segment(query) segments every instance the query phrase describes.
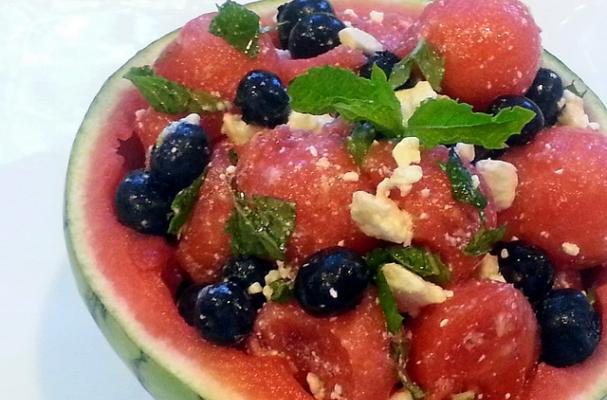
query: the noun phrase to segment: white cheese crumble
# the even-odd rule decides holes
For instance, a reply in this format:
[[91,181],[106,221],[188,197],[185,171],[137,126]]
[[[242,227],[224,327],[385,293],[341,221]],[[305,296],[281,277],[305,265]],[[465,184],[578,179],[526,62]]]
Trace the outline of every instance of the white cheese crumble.
[[377,52],[384,50],[384,46],[372,35],[360,29],[353,27],[347,27],[338,32],[338,34],[341,44],[347,47],[363,51],[367,55],[371,55]]
[[452,296],[453,292],[445,290],[439,286],[427,281],[400,265],[395,263],[389,263],[384,265],[381,269],[392,292],[398,304],[399,311],[407,313],[415,317],[424,306],[442,303]]
[[226,113],[223,117],[223,123],[221,131],[224,134],[236,145],[242,145],[248,142],[251,138],[257,132],[256,128],[244,122],[241,115]]
[[421,162],[421,156],[419,139],[414,137],[408,137],[403,139],[394,147],[392,151],[392,155],[394,159],[399,167],[408,166],[413,163],[418,164]]
[[261,293],[263,292],[263,288],[259,282],[255,282],[249,286],[247,292],[252,295],[255,294]]
[[352,202],[350,206],[351,217],[362,232],[369,236],[395,243],[401,243],[407,246],[410,245],[413,234],[413,220],[411,214],[399,209],[395,202],[388,198],[378,197],[363,191],[358,191],[353,194]]
[[562,242],[562,248],[565,253],[570,256],[574,257],[579,255],[581,250],[580,250],[579,246],[573,243],[568,242],[564,242],[563,244]]
[[475,149],[474,145],[463,143],[457,143],[455,147],[455,151],[462,161],[472,162],[475,158],[476,154],[475,153]]
[[413,400],[413,398],[411,394],[408,390],[404,389],[401,389],[393,394],[390,398],[389,400]]
[[315,115],[297,112],[293,111],[289,116],[287,124],[291,129],[299,129],[319,133],[325,125],[329,124],[335,120],[333,117],[328,114],[319,115]]
[[516,167],[512,164],[501,160],[492,160],[481,160],[476,163],[476,168],[479,173],[484,179],[490,190],[498,211],[504,210],[510,207],[514,201],[518,184],[518,176]]
[[344,9],[344,14],[351,17],[356,18],[358,18],[358,16],[354,10],[349,8],[345,10]]
[[586,128],[590,127],[590,120],[584,109],[584,100],[569,90],[565,90],[561,103],[564,107],[559,115],[558,120],[560,125],[582,128]]
[[407,126],[407,122],[424,100],[437,98],[438,94],[433,90],[429,82],[425,81],[419,81],[414,88],[399,90],[394,92],[400,103],[403,116],[403,123]]
[[270,285],[272,283],[281,279],[281,275],[279,270],[275,269],[271,270],[265,275],[264,280],[266,284],[266,285]]
[[490,254],[486,254],[482,260],[478,269],[478,279],[487,279],[501,282],[505,282],[505,278],[501,274],[499,270],[498,257]]
[[390,177],[383,180],[377,187],[377,196],[389,197],[390,191],[395,188],[399,189],[402,196],[406,196],[411,190],[413,185],[421,180],[423,176],[423,172],[420,166],[410,164],[419,163],[421,160],[421,156],[419,139],[414,137],[410,137],[402,139],[393,149],[392,155],[397,164],[397,168],[392,173]]
[[330,399],[333,400],[343,400],[343,389],[341,385],[337,384],[335,384],[333,389],[330,395]]
[[316,374],[309,372],[306,376],[306,381],[311,393],[315,399],[319,400],[324,399],[325,395],[325,390],[324,383]]
[[346,173],[342,175],[342,179],[347,182],[357,182],[359,179],[359,175],[357,172],[351,171],[350,172],[346,172]]
[[375,23],[381,24],[383,23],[385,14],[382,12],[380,12],[373,10],[369,13],[370,20]]

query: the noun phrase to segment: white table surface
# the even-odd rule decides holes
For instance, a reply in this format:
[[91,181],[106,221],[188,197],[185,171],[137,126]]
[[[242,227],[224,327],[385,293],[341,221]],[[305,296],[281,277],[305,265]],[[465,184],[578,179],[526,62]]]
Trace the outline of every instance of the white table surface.
[[[113,352],[98,330],[77,293],[70,271],[62,234],[62,200],[65,170],[73,137],[89,104],[106,77],[138,50],[159,36],[178,27],[192,17],[215,7],[212,0],[0,0],[0,225],[0,389],[3,398],[19,400],[137,400],[150,398]],[[544,45],[579,73],[602,98],[607,99],[607,36],[604,24],[607,19],[607,3],[603,0],[528,0],[543,31]]]

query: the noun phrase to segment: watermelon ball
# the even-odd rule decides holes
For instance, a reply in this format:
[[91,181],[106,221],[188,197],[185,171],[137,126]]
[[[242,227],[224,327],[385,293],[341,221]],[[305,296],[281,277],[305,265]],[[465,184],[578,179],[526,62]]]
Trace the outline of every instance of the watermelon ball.
[[273,128],[278,125],[286,123],[290,114],[289,101],[289,97],[286,89],[277,75],[271,72],[257,70],[248,73],[240,82],[237,91],[235,103],[241,110],[244,122],[250,123]]
[[485,110],[495,98],[505,95],[521,95],[525,93],[533,81],[540,65],[541,48],[540,31],[525,5],[518,0],[445,0],[433,2],[427,6],[421,16],[417,27],[419,36],[425,38],[429,44],[433,46],[445,60],[445,74],[442,84],[443,92],[451,97],[473,105],[479,110]]
[[543,112],[547,126],[552,126],[557,122],[557,118],[560,111],[559,103],[564,94],[564,86],[562,80],[558,74],[550,69],[540,68],[531,86],[527,92],[526,97],[534,101]]
[[[246,290],[253,284],[258,283],[263,287],[265,283],[264,279],[268,272],[274,268],[273,263],[253,256],[239,256],[231,258],[224,266],[222,275],[225,281],[234,282]],[[266,300],[262,293],[251,295],[252,303],[256,308],[260,308]]]
[[368,285],[370,280],[370,273],[363,259],[356,253],[348,249],[340,247],[335,247],[322,250],[311,256],[301,267],[295,281],[295,295],[304,310],[315,316],[333,316],[352,309],[360,303],[365,289]]
[[151,173],[159,180],[178,191],[190,185],[196,178],[200,176],[210,160],[211,150],[206,133],[199,125],[181,120],[180,122],[172,123],[163,131],[156,145],[152,149],[150,161]]
[[547,293],[551,290],[555,279],[555,271],[551,262],[545,253],[540,249],[530,245],[522,241],[499,242],[491,252],[498,257],[499,269],[507,282],[511,283],[518,289],[531,301],[538,301],[545,297]]
[[286,49],[288,48],[290,34],[295,24],[305,17],[317,13],[334,14],[334,10],[329,2],[325,0],[294,0],[290,2],[279,6],[277,18],[278,26],[278,30],[281,48]]
[[117,214],[119,220],[122,224],[135,230],[141,233],[153,235],[164,235],[167,231],[171,214],[171,205],[173,198],[173,194],[166,186],[142,169],[138,169],[129,173],[120,183],[117,188],[114,201]]
[[390,77],[394,66],[400,61],[399,57],[393,53],[389,51],[379,51],[368,57],[367,62],[361,67],[360,72],[360,76],[370,79],[373,67],[373,65],[376,65],[384,71],[387,77]]
[[582,292],[574,289],[560,289],[552,292],[540,304],[537,311],[537,317],[541,328],[542,358],[547,364],[557,367],[567,367],[582,362],[592,355],[599,342],[602,328],[599,316]]
[[194,323],[202,337],[216,344],[223,345],[234,345],[243,341],[252,330],[256,315],[255,309],[251,303],[251,299],[244,289],[232,282],[224,282],[204,287],[199,294],[195,305],[194,318]]
[[289,38],[289,50],[293,59],[298,59],[311,58],[327,52],[341,44],[338,34],[341,30],[345,29],[345,25],[337,18],[333,15],[324,13],[316,13],[303,18],[294,25]]
[[190,285],[182,290],[177,299],[176,305],[179,313],[189,326],[194,326],[194,313],[197,301],[201,292],[204,287],[199,285]]
[[523,96],[501,96],[494,101],[491,106],[489,112],[494,115],[497,115],[502,109],[509,109],[517,106],[534,112],[535,114],[534,118],[524,126],[520,134],[511,136],[506,143],[510,146],[516,146],[523,145],[531,141],[544,127],[545,123],[543,114],[540,108],[531,100]]

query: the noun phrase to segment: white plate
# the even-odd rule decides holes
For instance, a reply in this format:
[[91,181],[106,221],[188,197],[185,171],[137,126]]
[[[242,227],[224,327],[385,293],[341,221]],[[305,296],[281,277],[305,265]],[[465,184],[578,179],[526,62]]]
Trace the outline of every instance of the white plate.
[[[0,373],[3,397],[28,400],[134,400],[150,399],[101,336],[77,294],[64,247],[62,228],[62,197],[65,169],[72,140],[87,107],[105,78],[139,49],[198,14],[212,9],[215,1],[193,0],[156,1],[152,0],[30,0],[2,0],[0,4],[0,178],[2,220],[0,234],[1,279],[0,302]],[[607,100],[607,82],[601,68],[607,68],[607,55],[605,51],[607,10],[604,0],[528,0],[541,26],[546,47],[564,60],[603,97]]]

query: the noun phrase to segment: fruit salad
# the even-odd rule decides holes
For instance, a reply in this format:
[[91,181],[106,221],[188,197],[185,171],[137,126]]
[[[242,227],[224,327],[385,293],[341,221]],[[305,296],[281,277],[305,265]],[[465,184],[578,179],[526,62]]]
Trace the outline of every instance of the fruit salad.
[[[426,5],[419,2],[296,0],[248,8],[229,0],[212,13],[191,20],[147,63],[131,66],[118,78],[126,88],[107,130],[110,140],[99,142],[99,154],[87,161],[98,169],[94,199],[86,202],[96,247],[97,271],[84,273],[89,281],[103,281],[95,291],[110,313],[124,319],[131,339],[156,337],[167,353],[145,350],[158,362],[174,357],[168,368],[180,379],[204,381],[198,393],[209,400],[233,398],[360,400],[600,399],[607,391],[603,381],[607,365],[602,312],[607,302],[607,134],[602,127],[607,111],[572,74],[542,49],[540,30],[526,6],[518,0],[436,0]],[[112,153],[120,162],[99,162]]]

